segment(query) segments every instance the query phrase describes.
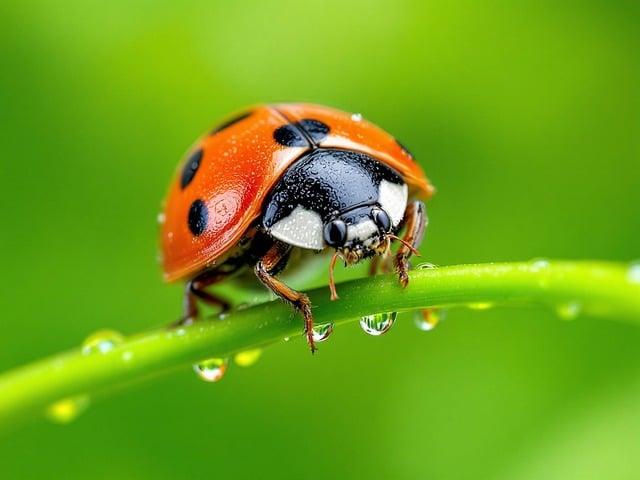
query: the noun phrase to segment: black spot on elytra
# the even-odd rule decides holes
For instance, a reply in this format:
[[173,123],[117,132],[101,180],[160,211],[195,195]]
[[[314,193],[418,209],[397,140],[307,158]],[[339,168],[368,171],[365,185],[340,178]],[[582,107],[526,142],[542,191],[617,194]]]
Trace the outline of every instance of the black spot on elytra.
[[312,119],[304,119],[297,123],[310,138],[314,144],[319,143],[326,138],[330,130],[329,126],[322,122],[318,120]]
[[274,132],[273,135],[274,140],[281,145],[288,147],[297,147],[308,146],[308,141],[299,129],[293,124],[288,124],[277,128]]
[[188,226],[192,233],[197,236],[203,233],[207,227],[208,219],[208,212],[207,207],[204,201],[200,199],[196,199],[191,205],[188,215]]
[[210,135],[213,135],[245,119],[250,116],[253,112],[249,111],[241,114],[221,124],[211,131]]
[[192,153],[185,163],[183,167],[180,183],[182,189],[186,188],[191,182],[195,176],[200,166],[201,161],[203,156],[203,149],[199,149]]
[[403,151],[410,159],[414,159],[414,157],[412,153],[397,139],[395,139],[395,140],[398,145]]
[[276,141],[280,144],[287,147],[301,147],[318,144],[326,137],[331,129],[324,123],[314,119],[304,119],[300,121],[281,126],[274,131],[273,136]]

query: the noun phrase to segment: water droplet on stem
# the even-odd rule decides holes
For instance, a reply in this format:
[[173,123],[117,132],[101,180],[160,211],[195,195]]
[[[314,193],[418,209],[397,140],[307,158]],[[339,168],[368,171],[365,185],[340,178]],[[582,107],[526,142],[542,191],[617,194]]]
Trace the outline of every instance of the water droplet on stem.
[[561,303],[556,306],[556,312],[559,317],[564,320],[573,320],[578,317],[581,312],[581,305],[577,302],[573,301],[571,302]]
[[491,308],[495,305],[494,304],[490,302],[474,302],[476,303],[471,303],[466,306],[469,308],[475,310],[486,310]]
[[88,395],[80,395],[63,399],[52,404],[46,409],[46,417],[52,422],[60,424],[68,424],[74,420],[87,409],[90,403],[90,399]]
[[237,353],[234,357],[234,362],[238,365],[244,367],[248,367],[254,365],[260,358],[262,354],[262,349],[256,348],[258,349],[253,349],[244,351]]
[[314,325],[312,334],[314,342],[318,343],[323,342],[328,339],[333,332],[334,326],[333,321],[328,323]]
[[628,278],[630,282],[640,284],[640,262],[633,262],[630,266],[628,272]]
[[226,372],[228,365],[228,359],[224,358],[211,358],[198,363],[193,366],[194,370],[201,379],[207,382],[216,382],[222,379]]
[[370,335],[377,336],[384,334],[392,327],[397,317],[397,312],[387,312],[363,316],[360,321],[360,325],[364,332]]
[[438,268],[438,266],[432,263],[426,262],[418,264],[415,268],[418,269],[425,269],[429,270],[430,269],[434,269]]
[[123,335],[116,331],[106,329],[95,332],[86,338],[82,344],[82,353],[86,355],[96,353],[101,353],[103,354],[108,352],[124,342],[124,338]]
[[428,331],[432,330],[446,317],[447,311],[446,309],[436,308],[431,308],[427,309],[419,309],[414,312],[414,322],[417,328],[423,331]]

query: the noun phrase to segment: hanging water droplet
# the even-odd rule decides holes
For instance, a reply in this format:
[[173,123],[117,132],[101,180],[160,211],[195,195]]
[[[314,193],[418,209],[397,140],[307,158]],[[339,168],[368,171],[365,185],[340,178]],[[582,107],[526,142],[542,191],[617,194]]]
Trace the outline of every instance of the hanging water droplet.
[[629,281],[633,283],[639,283],[640,285],[640,262],[634,262],[630,265],[629,269],[628,274]]
[[329,336],[333,333],[334,327],[333,321],[325,324],[314,325],[312,334],[314,342],[323,342],[328,339]]
[[556,312],[559,317],[564,320],[572,320],[578,317],[581,311],[581,307],[580,303],[574,301],[560,304],[556,305]]
[[90,403],[89,395],[79,395],[72,397],[66,398],[52,404],[47,408],[45,413],[47,418],[54,423],[65,424],[72,422],[74,420],[87,409]]
[[86,355],[94,353],[106,353],[124,342],[124,337],[117,331],[104,329],[95,332],[85,339],[82,345],[82,353]]
[[363,316],[360,321],[360,325],[364,332],[370,335],[377,336],[384,334],[393,326],[397,316],[397,312],[387,312],[383,313]]
[[211,358],[194,365],[194,370],[202,380],[209,382],[216,382],[222,379],[226,372],[228,365],[228,359],[224,358]]
[[433,329],[446,317],[447,311],[446,309],[436,308],[431,308],[427,309],[419,309],[414,312],[414,322],[417,328],[423,331],[429,331]]
[[494,304],[490,302],[474,302],[476,303],[471,303],[467,304],[467,307],[474,310],[486,310],[491,308],[495,305]]
[[254,365],[258,361],[262,354],[262,349],[256,348],[258,349],[253,349],[244,351],[237,353],[234,357],[234,362],[238,365],[244,367],[248,367]]

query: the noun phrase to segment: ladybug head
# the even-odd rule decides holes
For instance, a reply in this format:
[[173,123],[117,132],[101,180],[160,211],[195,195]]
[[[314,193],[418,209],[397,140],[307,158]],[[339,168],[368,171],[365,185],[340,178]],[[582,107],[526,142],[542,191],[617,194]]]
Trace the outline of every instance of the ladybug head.
[[267,201],[262,222],[265,230],[272,236],[286,243],[303,248],[319,250],[329,247],[336,249],[344,260],[350,264],[356,263],[362,259],[387,252],[390,245],[390,239],[398,230],[406,209],[408,192],[407,186],[397,172],[364,153],[342,150],[318,149],[304,156],[292,165],[273,189]]

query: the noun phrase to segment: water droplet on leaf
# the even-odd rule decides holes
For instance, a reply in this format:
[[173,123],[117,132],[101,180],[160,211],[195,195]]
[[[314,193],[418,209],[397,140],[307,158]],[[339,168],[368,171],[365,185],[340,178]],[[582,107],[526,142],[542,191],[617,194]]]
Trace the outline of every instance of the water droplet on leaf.
[[256,348],[258,349],[253,349],[244,351],[237,353],[234,357],[234,362],[238,365],[244,367],[248,367],[254,365],[258,361],[262,354],[262,349]]
[[370,335],[377,336],[384,334],[393,326],[397,316],[397,312],[387,312],[383,313],[363,316],[360,321],[360,325],[364,332]]
[[66,398],[52,404],[46,409],[46,417],[52,422],[60,424],[68,424],[74,420],[87,409],[90,403],[89,395],[79,395],[72,397]]
[[224,358],[211,358],[194,365],[194,370],[202,380],[209,382],[216,382],[222,379],[226,372],[228,365],[228,359]]
[[95,332],[86,338],[82,344],[82,353],[86,355],[96,353],[106,353],[123,343],[124,337],[117,331],[105,329]]
[[328,339],[329,336],[333,333],[334,327],[333,321],[325,324],[314,325],[313,330],[313,334],[312,332],[314,342],[323,342]]
[[414,322],[417,328],[423,331],[429,331],[435,328],[446,316],[448,310],[437,308],[430,308],[428,309],[419,309],[414,312]]

